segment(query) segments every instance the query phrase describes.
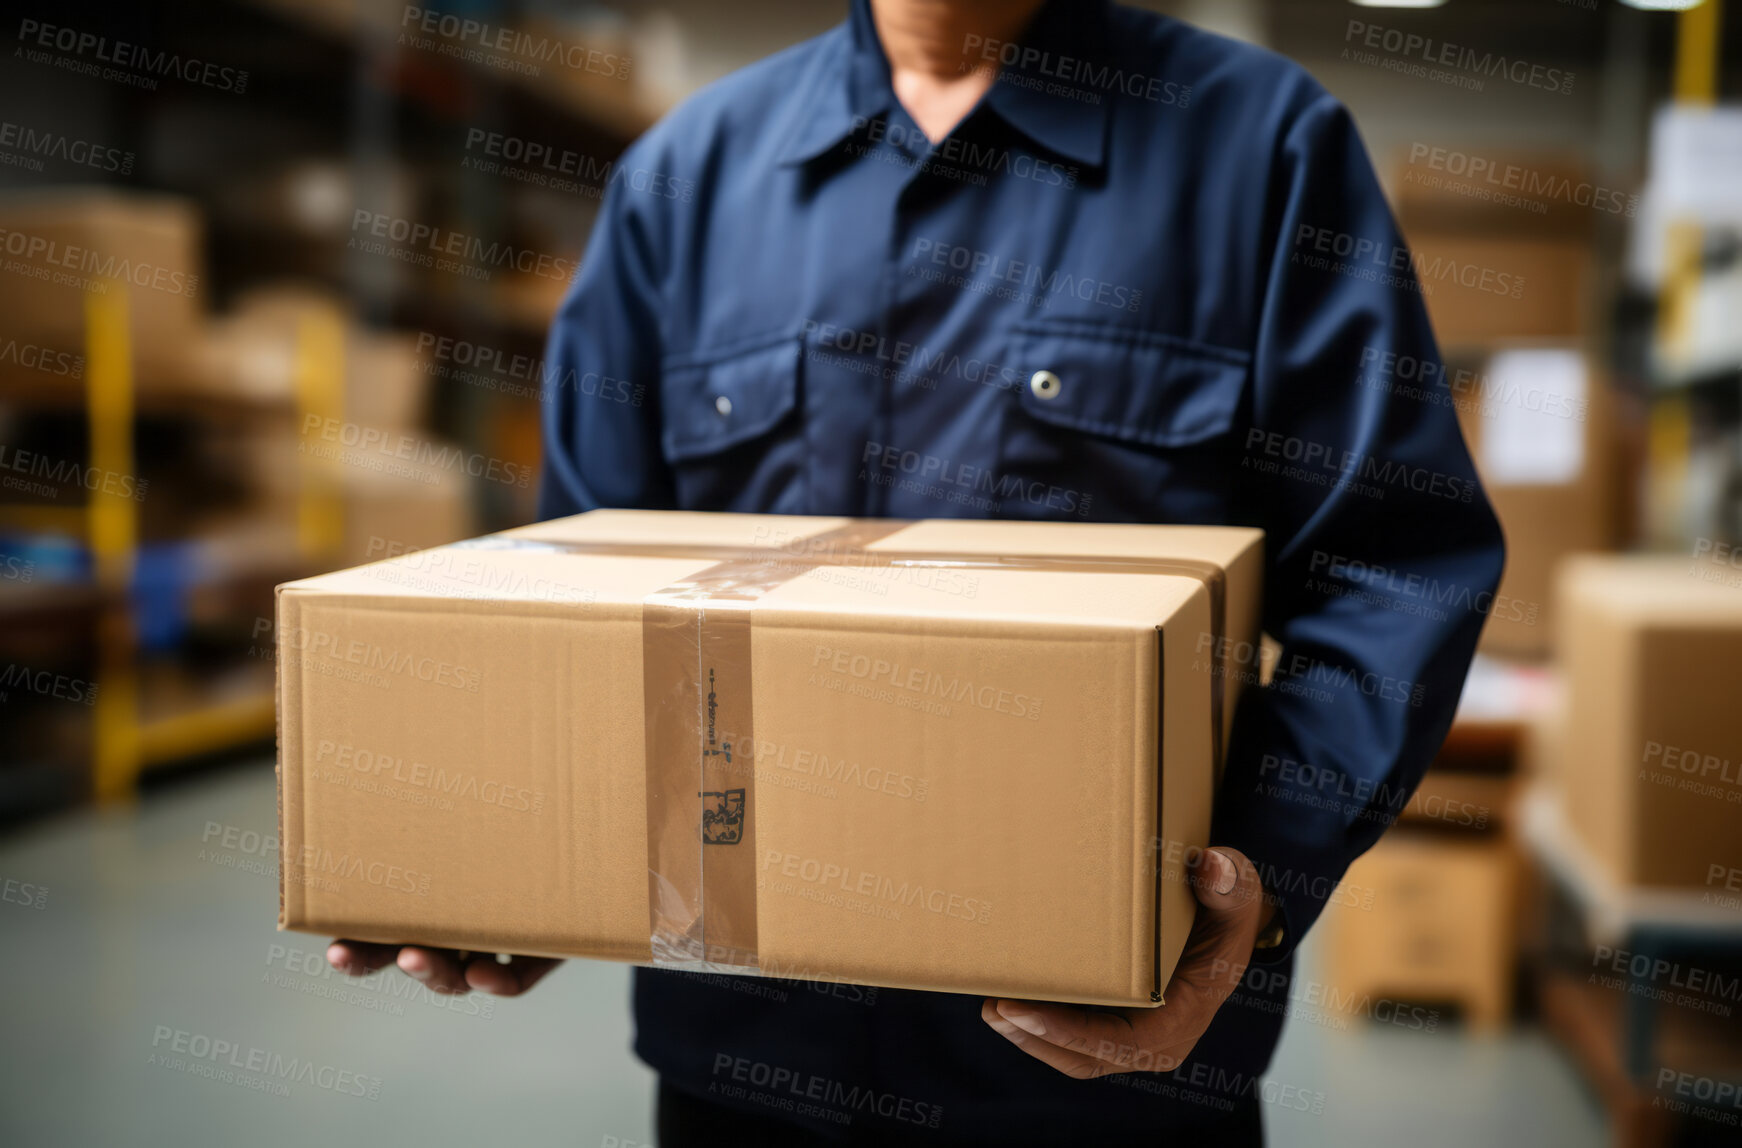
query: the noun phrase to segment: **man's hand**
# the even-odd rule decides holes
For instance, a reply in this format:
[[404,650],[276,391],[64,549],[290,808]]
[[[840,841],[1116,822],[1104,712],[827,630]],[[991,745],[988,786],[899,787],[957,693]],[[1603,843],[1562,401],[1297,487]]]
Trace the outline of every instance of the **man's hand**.
[[1222,1004],[1244,977],[1256,941],[1271,915],[1255,868],[1244,855],[1233,849],[1218,848],[1202,851],[1189,876],[1201,908],[1159,1009],[1131,1008],[1090,1011],[1076,1005],[988,998],[983,1004],[982,1017],[990,1026],[1032,1056],[1073,1077],[1084,1080],[1108,1074],[1138,1071],[1170,1072],[1184,1062]]
[[337,940],[327,948],[327,959],[335,969],[352,976],[365,976],[391,963],[438,994],[463,994],[472,989],[503,996],[517,996],[535,984],[560,962],[556,959],[516,956],[503,965],[492,955],[416,946],[404,946]]

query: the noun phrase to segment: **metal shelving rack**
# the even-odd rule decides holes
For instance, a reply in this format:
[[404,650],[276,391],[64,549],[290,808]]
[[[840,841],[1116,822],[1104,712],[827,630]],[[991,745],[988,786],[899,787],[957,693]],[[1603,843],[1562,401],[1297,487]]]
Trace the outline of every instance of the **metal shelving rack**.
[[[56,523],[89,546],[95,605],[96,688],[91,757],[92,790],[99,801],[110,802],[130,798],[144,769],[269,737],[274,724],[274,699],[270,690],[196,706],[170,715],[150,717],[143,712],[137,631],[131,598],[141,537],[137,501],[100,483],[82,509],[55,512]],[[90,467],[99,474],[133,474],[136,395],[126,284],[112,281],[108,290],[88,293],[85,298],[86,396]],[[341,417],[343,387],[342,323],[334,314],[310,321],[298,340],[297,416]],[[305,459],[297,506],[297,548],[301,563],[312,569],[337,547],[343,531],[343,508],[327,462]],[[6,516],[42,525],[41,513]]]
[[[559,72],[506,76],[466,60],[395,52],[394,10],[356,0],[248,0],[243,5],[200,5],[207,18],[196,35],[209,38],[231,32],[261,46],[248,63],[256,69],[250,93],[281,117],[311,128],[311,139],[339,142],[367,177],[370,165],[403,150],[413,163],[428,163],[430,148],[450,146],[460,123],[480,116],[541,137],[574,139],[576,147],[615,151],[655,120],[636,90],[617,84],[578,85]],[[141,506],[120,493],[91,492],[80,506],[0,506],[0,525],[75,539],[88,549],[91,575],[85,582],[10,588],[0,606],[69,635],[88,635],[97,690],[89,723],[90,790],[102,802],[127,800],[146,770],[270,737],[274,719],[271,691],[193,699],[169,712],[155,712],[133,599],[142,541]],[[141,414],[167,405],[152,379],[142,391],[129,331],[127,285],[118,283],[85,298],[85,410],[89,466],[118,474],[135,474],[135,436]],[[539,333],[489,295],[457,298],[384,297],[349,269],[323,285],[348,297],[365,324],[462,332],[530,349]],[[346,533],[341,462],[312,452],[299,459],[293,540],[269,570],[258,559],[245,574],[277,580],[333,565]],[[336,312],[309,319],[297,337],[295,415],[344,419],[346,319]],[[447,397],[452,424],[476,449],[493,450],[513,411],[470,387]],[[488,231],[503,208],[501,187],[486,183],[461,189],[465,214]],[[348,97],[310,102],[283,98],[294,69],[318,67],[328,92],[348,91]],[[189,418],[221,417],[225,399],[204,396],[184,404]],[[151,113],[148,105],[128,109],[134,121]],[[229,234],[231,255],[241,240]],[[249,266],[245,283],[261,270]]]
[[[1665,236],[1665,274],[1658,294],[1648,395],[1647,473],[1669,493],[1681,494],[1692,457],[1699,416],[1714,417],[1731,429],[1738,427],[1738,412],[1742,410],[1742,362],[1732,363],[1727,369],[1710,364],[1694,367],[1685,362],[1693,335],[1693,302],[1704,272],[1704,230],[1698,220],[1684,219],[1671,224]],[[1674,103],[1684,107],[1710,109],[1718,103],[1724,0],[1705,0],[1678,13],[1673,88]],[[1655,541],[1668,542],[1679,531],[1660,523]],[[1720,521],[1709,525],[1721,533],[1738,527]],[[1742,507],[1731,505],[1731,515],[1742,515]]]

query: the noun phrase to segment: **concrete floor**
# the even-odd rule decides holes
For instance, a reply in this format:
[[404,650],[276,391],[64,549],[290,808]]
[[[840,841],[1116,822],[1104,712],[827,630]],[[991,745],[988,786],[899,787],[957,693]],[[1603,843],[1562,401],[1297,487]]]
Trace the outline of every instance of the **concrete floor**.
[[[356,985],[322,974],[320,939],[275,931],[276,884],[249,831],[270,834],[275,818],[270,766],[210,774],[151,795],[133,810],[81,813],[28,828],[0,842],[0,938],[6,1038],[0,1080],[0,1143],[23,1145],[306,1145],[312,1143],[491,1143],[604,1145],[651,1142],[651,1074],[628,1053],[627,968],[571,961],[521,1001],[437,998],[393,973]],[[1324,1098],[1313,1113],[1280,1102],[1266,1108],[1271,1143],[1280,1146],[1395,1144],[1581,1146],[1604,1142],[1602,1119],[1567,1067],[1540,1036],[1529,1032],[1485,1040],[1355,1025],[1342,1033],[1320,1024],[1291,1022],[1274,1067],[1273,1080]],[[249,1057],[311,1060],[320,1071],[313,1080],[265,1089],[247,1086]]]

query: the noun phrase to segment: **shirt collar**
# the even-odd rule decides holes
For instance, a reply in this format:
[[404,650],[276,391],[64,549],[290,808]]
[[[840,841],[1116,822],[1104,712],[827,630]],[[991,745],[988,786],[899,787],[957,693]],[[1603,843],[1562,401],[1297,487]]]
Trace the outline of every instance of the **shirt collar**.
[[849,21],[829,32],[809,71],[796,88],[784,126],[786,142],[778,160],[783,166],[803,163],[827,153],[867,121],[887,111],[894,103],[887,62],[878,44],[865,0],[856,0]]
[[[1107,0],[1046,0],[1018,43],[1024,58],[1004,69],[985,97],[985,105],[1023,134],[1051,151],[1091,167],[1103,165],[1111,91],[1071,77],[1077,68],[1107,56]],[[802,83],[785,124],[786,144],[778,161],[784,165],[804,163],[831,150],[865,123],[895,105],[888,63],[875,32],[868,0],[853,0],[848,21],[834,30]],[[1062,95],[1047,92],[1049,83],[1068,90]]]

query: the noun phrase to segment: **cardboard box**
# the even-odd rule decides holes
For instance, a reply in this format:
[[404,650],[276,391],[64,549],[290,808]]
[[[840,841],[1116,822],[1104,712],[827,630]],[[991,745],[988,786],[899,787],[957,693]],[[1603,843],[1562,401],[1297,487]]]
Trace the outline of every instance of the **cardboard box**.
[[1601,218],[1631,218],[1638,197],[1621,188],[1609,186],[1594,178],[1584,157],[1576,153],[1494,151],[1484,147],[1480,152],[1415,143],[1397,152],[1387,193],[1405,230],[1493,237],[1515,235],[1539,239],[1547,236],[1590,241]]
[[1553,774],[1572,830],[1614,882],[1645,886],[1678,886],[1722,894],[1724,881],[1742,868],[1742,723],[1739,719],[1738,667],[1742,665],[1742,569],[1697,559],[1662,557],[1582,557],[1569,562],[1561,578],[1560,654],[1565,677],[1564,718],[1557,722]]
[[1449,349],[1484,345],[1498,339],[1577,337],[1590,330],[1593,311],[1593,237],[1599,217],[1626,217],[1632,202],[1624,192],[1593,181],[1580,158],[1571,154],[1480,152],[1415,145],[1399,154],[1392,181],[1392,195],[1440,345]]
[[[1353,863],[1325,915],[1327,964],[1331,1001],[1351,1012],[1371,1012],[1373,1021],[1419,1030],[1427,1026],[1419,1003],[1457,1002],[1471,1026],[1486,1032],[1502,1027],[1510,1013],[1515,935],[1513,893],[1517,883],[1517,861],[1510,844],[1501,838],[1449,839],[1443,836],[1394,831]],[[1373,1002],[1406,1002],[1376,1010]]]
[[1612,463],[1616,453],[1616,417],[1613,397],[1585,354],[1567,347],[1525,345],[1501,348],[1491,355],[1450,359],[1447,378],[1476,467],[1508,543],[1506,567],[1483,630],[1479,647],[1484,653],[1537,659],[1550,653],[1554,634],[1555,572],[1570,554],[1610,550],[1615,546],[1620,494]]
[[[232,312],[206,323],[197,351],[197,378],[203,391],[266,405],[291,405],[297,403],[305,372],[316,370],[323,354],[339,377],[340,397],[334,407],[334,417],[382,431],[395,431],[421,424],[432,380],[416,351],[414,335],[368,332],[347,319],[343,302],[322,292],[293,287],[273,287],[250,292]],[[320,381],[308,380],[311,400],[319,397]]]
[[475,528],[471,498],[474,484],[465,474],[439,473],[435,482],[420,482],[393,474],[347,468],[343,489],[343,546],[340,557],[343,562],[361,564],[447,544],[467,538]]
[[106,191],[57,189],[51,194],[30,194],[0,198],[0,245],[7,271],[0,275],[0,299],[6,337],[78,355],[88,355],[86,335],[87,294],[98,292],[125,291],[135,387],[177,386],[191,370],[190,353],[198,338],[203,288],[200,220],[195,205],[175,197],[120,194]]
[[1408,231],[1408,241],[1434,331],[1443,348],[1482,345],[1500,339],[1577,337],[1589,331],[1594,268],[1589,245],[1583,241],[1529,236],[1487,236],[1417,227]]
[[339,547],[328,558],[352,565],[464,539],[474,531],[472,501],[480,480],[471,473],[470,455],[459,446],[418,430],[388,430],[357,424],[315,422],[290,410],[264,412],[240,424],[222,439],[212,465],[226,468],[246,493],[248,513],[258,519],[296,524],[305,512],[331,519],[332,525],[318,532],[324,545]]
[[[856,522],[847,519],[602,511],[286,585],[279,589],[281,927],[366,940],[709,967],[756,965],[770,975],[1107,1004],[1153,1004],[1176,960],[1195,912],[1185,861],[1207,838],[1218,731],[1225,740],[1241,676],[1217,672],[1217,629],[1231,644],[1256,642],[1263,535],[1251,529],[972,521]],[[1228,685],[1219,728],[1212,693]]]
[[399,333],[378,333],[353,330],[347,341],[346,376],[346,418],[369,426],[392,429],[422,426],[433,381],[423,359],[416,353],[416,336]]

